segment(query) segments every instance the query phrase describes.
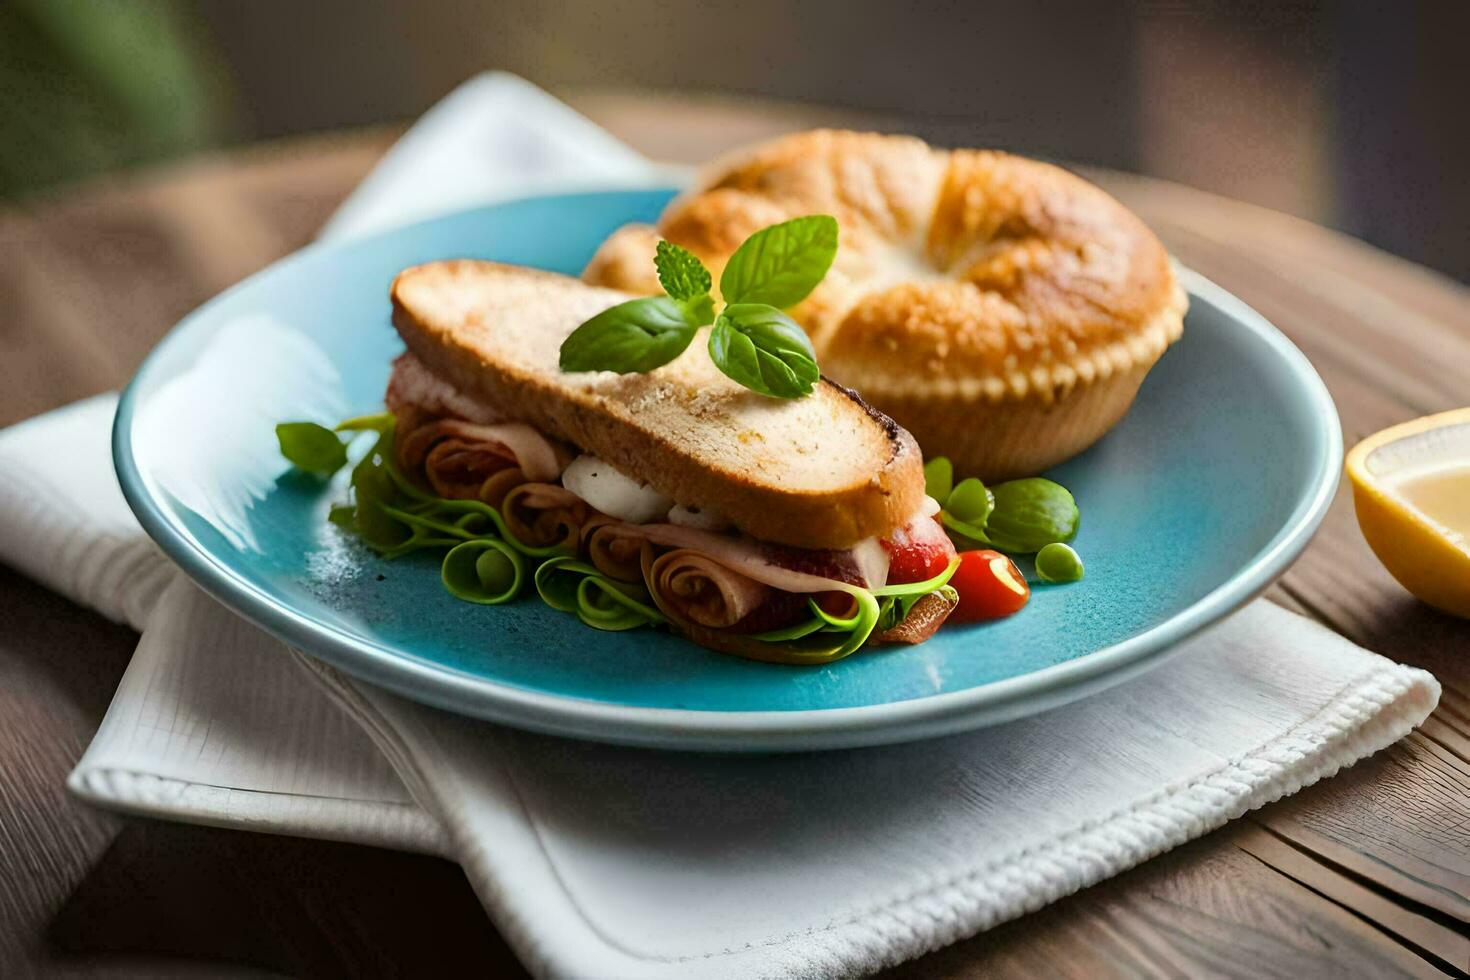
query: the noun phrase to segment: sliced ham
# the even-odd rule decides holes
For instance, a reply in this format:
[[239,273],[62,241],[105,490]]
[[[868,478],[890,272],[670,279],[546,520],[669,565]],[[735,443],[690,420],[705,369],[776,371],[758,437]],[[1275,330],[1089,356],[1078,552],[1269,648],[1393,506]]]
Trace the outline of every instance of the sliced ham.
[[520,472],[515,463],[497,448],[491,448],[457,439],[441,438],[427,450],[419,464],[425,479],[438,495],[452,499],[478,499],[486,482],[508,471]]
[[691,622],[710,629],[725,629],[735,625],[762,604],[771,588],[728,568],[699,551],[681,548],[669,551],[652,561],[646,573],[646,584],[660,608],[674,610],[679,623]]
[[479,488],[477,495],[479,500],[499,510],[503,508],[505,499],[511,491],[527,482],[526,476],[519,467],[512,467],[495,473],[486,478]]
[[395,446],[400,465],[411,474],[419,474],[438,495],[452,499],[479,499],[498,507],[511,487],[528,480],[542,482],[556,479],[568,454],[525,424],[515,423],[480,425],[457,419],[437,419],[406,428],[410,413],[405,411]]
[[610,517],[595,515],[583,527],[582,550],[589,560],[601,573],[619,581],[643,582],[643,554],[651,548],[651,544],[638,528]]
[[855,545],[852,550],[852,557],[858,571],[860,582],[871,588],[877,588],[886,584],[890,562],[890,557],[887,551],[876,538],[868,538]]
[[670,524],[648,524],[629,527],[645,536],[651,543],[663,547],[688,549],[699,552],[752,580],[783,591],[811,594],[835,591],[847,592],[866,585],[850,552],[824,551],[818,552],[770,545],[749,539]]
[[500,507],[501,515],[512,535],[524,545],[535,548],[565,546],[574,550],[581,540],[583,528],[594,515],[590,507],[577,496],[559,485],[534,482],[528,482],[514,488],[505,497]]
[[[652,543],[664,547],[689,548],[703,553],[756,581],[784,591],[811,594],[827,592],[850,592],[853,587],[878,588],[886,583],[889,556],[876,539],[865,541],[846,551],[797,549],[674,524],[649,524],[629,528],[628,534],[640,533]],[[930,518],[917,518],[910,524],[915,536],[929,533],[931,525],[935,533],[943,535]]]
[[465,395],[435,375],[413,355],[406,353],[395,359],[385,397],[386,406],[396,416],[401,416],[404,409],[412,408],[426,417],[457,417],[473,422],[485,424],[501,421],[497,413]]
[[457,419],[442,419],[421,426],[405,435],[399,448],[400,459],[407,465],[416,465],[426,448],[443,439],[452,439],[489,453],[498,453],[511,465],[518,466],[531,481],[547,482],[557,479],[569,459],[569,454],[531,427],[522,423],[476,424]]

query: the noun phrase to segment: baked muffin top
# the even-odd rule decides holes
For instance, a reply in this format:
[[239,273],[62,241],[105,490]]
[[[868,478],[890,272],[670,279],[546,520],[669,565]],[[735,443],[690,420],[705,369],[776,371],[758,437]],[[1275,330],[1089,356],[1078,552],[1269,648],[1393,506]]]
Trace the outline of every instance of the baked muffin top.
[[825,373],[872,396],[921,393],[991,400],[1031,397],[1049,401],[1073,387],[1155,357],[1179,335],[1186,302],[1161,242],[1136,216],[1096,186],[1059,167],[993,150],[936,150],[917,138],[822,130],[788,136],[718,161],[666,209],[656,228],[629,225],[606,241],[583,274],[591,282],[637,292],[658,292],[651,257],[659,236],[692,250],[717,274],[737,246],[759,228],[806,214],[831,213],[841,225],[840,247],[832,270],[809,298],[790,312],[811,334]]

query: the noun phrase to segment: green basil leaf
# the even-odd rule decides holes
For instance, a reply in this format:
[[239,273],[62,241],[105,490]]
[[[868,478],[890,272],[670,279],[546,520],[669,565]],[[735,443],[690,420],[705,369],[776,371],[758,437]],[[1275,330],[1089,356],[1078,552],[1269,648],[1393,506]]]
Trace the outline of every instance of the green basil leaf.
[[631,300],[603,311],[577,327],[561,345],[559,363],[562,371],[611,371],[619,373],[638,373],[647,372],[670,362],[687,348],[698,328],[694,313],[683,304],[667,295]]
[[806,298],[825,276],[833,261],[838,247],[838,225],[833,217],[826,215],[811,215],[768,227],[752,235],[732,255],[720,278],[720,292],[727,303],[762,303],[782,309],[792,307]]
[[1080,520],[1079,512],[1072,494],[1056,482],[1037,477],[1010,481],[993,487],[994,507],[984,525],[987,537],[994,547],[1003,551],[1026,554],[1037,552],[1047,544],[1068,541],[1076,534]]
[[666,293],[674,299],[683,302],[695,301],[708,295],[712,285],[711,273],[694,254],[679,246],[661,239],[657,244],[654,262],[659,280]]
[[282,455],[299,469],[325,476],[333,474],[347,462],[346,448],[340,438],[333,431],[315,423],[307,422],[290,422],[277,425],[275,429]]
[[717,318],[709,340],[709,353],[716,366],[726,375],[751,390],[773,397],[792,398],[809,395],[820,375],[811,342],[799,325],[787,315],[774,307],[761,304],[733,304],[725,308]]

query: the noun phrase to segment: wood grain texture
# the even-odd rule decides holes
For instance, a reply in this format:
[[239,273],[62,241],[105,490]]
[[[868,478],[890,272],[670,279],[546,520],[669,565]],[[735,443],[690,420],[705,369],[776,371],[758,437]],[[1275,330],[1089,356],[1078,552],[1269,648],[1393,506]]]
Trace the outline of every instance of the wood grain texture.
[[[1470,625],[1421,607],[1389,578],[1361,540],[1344,488],[1312,546],[1269,596],[1386,655],[1431,669],[1446,687],[1443,702],[1423,730],[1334,778],[1035,914],[890,971],[910,977],[1439,976],[1470,972]],[[0,974],[398,974],[471,959],[492,976],[521,973],[457,871],[445,862],[343,845],[120,819],[72,802],[59,787],[101,716],[134,638],[6,573],[0,575]],[[378,131],[256,150],[93,187],[0,213],[0,291],[11,301],[0,335],[0,424],[121,383],[172,321],[219,289],[303,243],[393,138]],[[1359,243],[1289,217],[1144,178],[1091,174],[1149,221],[1179,258],[1251,303],[1293,339],[1318,367],[1337,401],[1347,442],[1418,414],[1470,404],[1470,291]],[[622,138],[671,160],[695,161],[734,144],[831,120],[819,112],[586,94],[571,99]]]

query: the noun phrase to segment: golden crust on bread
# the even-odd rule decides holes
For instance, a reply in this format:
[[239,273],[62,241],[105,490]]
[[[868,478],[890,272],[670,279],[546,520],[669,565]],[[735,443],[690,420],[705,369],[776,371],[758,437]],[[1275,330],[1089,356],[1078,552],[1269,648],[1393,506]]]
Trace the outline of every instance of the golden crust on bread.
[[507,418],[522,421],[591,453],[683,504],[716,512],[756,538],[806,548],[846,548],[867,537],[882,536],[908,521],[921,505],[924,488],[921,459],[913,437],[848,390],[823,380],[807,398],[785,401],[760,396],[723,376],[709,359],[702,336],[671,363],[646,374],[562,373],[557,365],[560,342],[588,317],[630,297],[625,293],[589,287],[573,278],[495,263],[464,260],[432,263],[403,271],[392,284],[393,322],[412,353],[440,378]]
[[662,236],[654,226],[643,224],[630,224],[617,229],[598,249],[582,273],[582,281],[595,285],[640,295],[656,295],[663,291],[653,262],[657,243]]
[[824,213],[835,216],[844,230],[862,231],[891,240],[902,240],[925,233],[931,220],[935,196],[945,172],[945,155],[916,138],[827,130],[818,130],[779,139],[734,154],[707,167],[695,189],[679,197],[660,220],[660,230],[676,234],[714,254],[731,251],[753,232],[771,223],[801,214]]
[[[792,314],[810,332],[824,370],[909,425],[901,406],[923,405],[928,418],[952,414],[954,427],[973,428],[975,403],[997,406],[1018,401],[1049,407],[1080,387],[1125,377],[1105,414],[1121,417],[1142,375],[1180,334],[1187,302],[1161,243],[1139,219],[1099,188],[1058,167],[996,151],[938,151],[910,137],[819,131],[788,136],[715,164],[693,189],[671,203],[655,229],[631,225],[606,241],[583,278],[637,292],[657,292],[657,281],[649,273],[653,245],[660,235],[697,253],[717,274],[742,239],[758,228],[804,214],[831,213],[842,227],[838,257],[826,280]],[[942,426],[919,435],[927,452],[951,455],[969,471],[999,473],[967,437],[951,440]],[[1006,464],[1043,467],[1066,457],[1042,442],[1032,456]]]
[[[1045,400],[1094,374],[1124,368],[1141,358],[1155,359],[1178,334],[1184,307],[1165,249],[1144,223],[1100,189],[1063,169],[995,151],[954,151],[926,244],[930,261],[956,283],[972,287],[943,294],[953,344],[948,346],[930,332],[917,334],[903,360],[915,380],[948,382],[945,389],[963,388],[977,378],[1001,379],[1014,397],[1032,391]],[[876,357],[883,358],[894,337],[867,337],[862,315],[850,328],[847,321],[829,340],[843,363],[859,369]]]

